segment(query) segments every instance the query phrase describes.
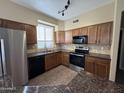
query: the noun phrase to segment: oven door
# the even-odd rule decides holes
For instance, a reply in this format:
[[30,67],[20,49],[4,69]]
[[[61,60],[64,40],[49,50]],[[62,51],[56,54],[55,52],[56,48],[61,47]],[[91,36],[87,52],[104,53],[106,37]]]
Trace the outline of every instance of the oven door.
[[85,55],[81,55],[72,53],[70,53],[70,64],[72,64],[76,66],[78,66],[84,68],[85,62]]

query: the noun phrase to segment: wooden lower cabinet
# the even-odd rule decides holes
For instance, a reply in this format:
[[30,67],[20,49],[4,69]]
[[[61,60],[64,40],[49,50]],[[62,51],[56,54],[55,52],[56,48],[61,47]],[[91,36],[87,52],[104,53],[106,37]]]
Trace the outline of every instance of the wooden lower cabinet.
[[110,64],[110,60],[108,59],[103,59],[95,57],[88,57],[90,56],[86,57],[85,66],[85,71],[89,72],[95,75],[104,79],[108,79],[109,77]]
[[61,64],[62,63],[58,60],[61,60],[60,57],[61,59],[61,56],[59,52],[55,53],[53,53],[45,55],[45,69],[46,71],[51,69]]
[[69,66],[69,53],[67,52],[62,52],[62,65]]
[[0,27],[2,27],[2,19],[0,19]]
[[95,74],[94,63],[94,61],[86,61],[85,64],[85,70],[88,72]]

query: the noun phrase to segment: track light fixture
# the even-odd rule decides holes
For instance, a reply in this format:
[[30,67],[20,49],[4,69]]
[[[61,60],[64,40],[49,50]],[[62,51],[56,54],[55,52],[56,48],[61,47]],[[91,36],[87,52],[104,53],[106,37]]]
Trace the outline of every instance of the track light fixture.
[[62,16],[66,15],[64,14],[65,10],[67,10],[70,5],[70,0],[68,0],[67,3],[67,5],[65,5],[64,9],[60,11],[58,11],[58,14],[62,14]]

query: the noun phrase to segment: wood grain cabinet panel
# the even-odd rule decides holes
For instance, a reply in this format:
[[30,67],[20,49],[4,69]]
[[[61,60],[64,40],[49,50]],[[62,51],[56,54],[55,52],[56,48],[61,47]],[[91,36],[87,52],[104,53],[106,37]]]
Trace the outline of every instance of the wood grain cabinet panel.
[[76,29],[72,30],[72,36],[80,36],[81,28]]
[[103,59],[95,57],[88,57],[90,56],[86,57],[85,66],[85,71],[89,72],[99,77],[104,79],[108,79],[109,77],[110,61],[109,59]]
[[65,32],[63,31],[58,31],[56,32],[55,33],[55,37],[56,41],[55,39],[56,43],[61,44],[65,43]]
[[33,44],[37,44],[37,39],[36,30],[36,26],[30,25],[25,25],[25,29],[27,37],[27,44],[29,45]]
[[97,42],[97,25],[92,25],[94,26],[89,26],[88,29],[88,43],[91,44],[96,44]]
[[62,52],[62,65],[69,66],[69,53],[65,52]]
[[102,63],[99,59],[99,62],[96,62],[95,65],[95,75],[96,75],[104,79],[108,79],[109,77],[109,70],[110,64],[109,66],[109,61],[103,62]]
[[55,57],[54,53],[50,54],[49,54],[45,56],[45,69],[48,70],[49,70],[55,67],[56,65],[55,66],[56,61],[56,57]]
[[85,66],[85,71],[95,74],[95,70],[94,63],[95,65],[94,61],[86,61]]
[[46,71],[51,69],[61,64],[61,52],[56,52],[58,53],[52,53],[45,56],[45,69]]
[[88,35],[88,27],[83,27],[82,29],[81,27],[80,35]]
[[2,19],[0,19],[0,27],[2,27]]
[[56,66],[61,65],[62,61],[62,53],[60,52],[56,52],[58,53],[55,53],[56,58],[57,58],[56,62]]
[[65,31],[65,43],[67,44],[71,44],[72,42],[72,31]]
[[100,24],[98,26],[98,37],[97,41],[98,39],[97,43],[100,44],[105,45],[109,45],[111,41],[111,30],[112,26],[111,22],[106,23]]
[[2,20],[2,27],[7,28],[18,30],[23,30],[24,32],[25,28],[25,27],[23,23],[16,22],[14,21],[6,20]]

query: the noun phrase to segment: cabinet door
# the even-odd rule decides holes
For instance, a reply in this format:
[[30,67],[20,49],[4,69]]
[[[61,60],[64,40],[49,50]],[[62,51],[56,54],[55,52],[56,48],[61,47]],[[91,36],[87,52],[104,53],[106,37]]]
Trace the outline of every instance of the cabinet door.
[[72,43],[72,31],[65,31],[65,43],[69,44]]
[[97,43],[100,44],[105,45],[109,45],[110,43],[110,39],[111,27],[111,23],[109,22],[110,23],[106,23],[100,24],[98,26],[98,39]]
[[88,35],[88,27],[83,27],[82,29],[81,27],[80,35]]
[[62,64],[66,66],[69,66],[69,53],[65,52],[63,52],[62,55]]
[[108,79],[109,77],[109,65],[110,67],[109,62],[110,61],[106,62],[108,61],[104,62],[102,61],[104,60],[99,61],[101,60],[95,62],[95,76],[96,74],[99,78],[100,77],[104,79]]
[[95,58],[86,57],[85,66],[85,71],[89,72],[93,74],[95,73],[95,69],[94,64],[95,66],[94,59]]
[[[58,57],[58,53],[51,53],[53,54],[49,54],[45,56],[45,69],[48,70],[49,70],[59,65],[60,65],[60,63],[57,58]],[[59,60],[60,60],[60,59],[59,58]]]
[[80,36],[80,34],[81,28],[77,28],[79,29],[74,29],[72,32],[72,36]]
[[97,25],[92,25],[94,26],[89,26],[88,29],[88,43],[91,44],[96,44],[97,42]]
[[2,27],[2,19],[0,19],[0,27]]
[[49,70],[54,67],[54,58],[52,57],[55,57],[51,54],[49,54],[45,56],[45,70]]
[[25,29],[27,37],[27,43],[28,45],[32,44],[36,44],[37,42],[36,29],[36,27],[31,25],[25,25]]
[[56,43],[65,43],[65,32],[63,31],[57,31],[56,34]]
[[62,52],[58,52],[57,54],[56,52],[57,60],[57,65],[61,65],[62,63]]
[[25,30],[24,27],[25,29],[24,24],[18,22],[7,20],[2,20],[2,25],[4,28],[8,28],[18,30]]
[[93,74],[95,73],[94,70],[95,70],[94,66],[94,62],[87,61],[85,65],[85,71],[89,72]]

